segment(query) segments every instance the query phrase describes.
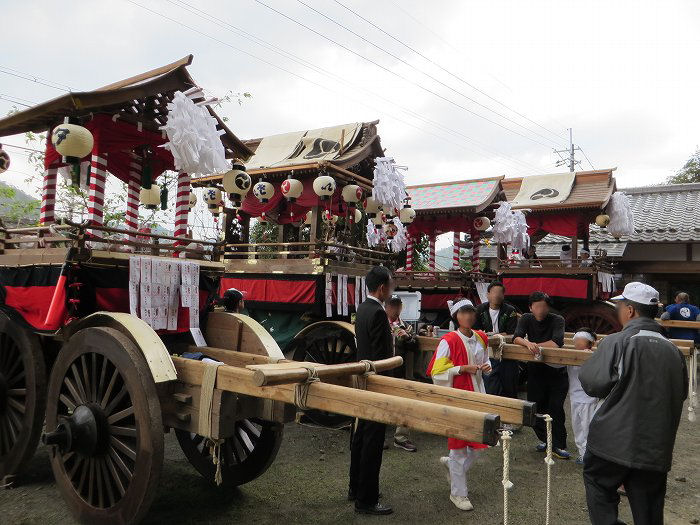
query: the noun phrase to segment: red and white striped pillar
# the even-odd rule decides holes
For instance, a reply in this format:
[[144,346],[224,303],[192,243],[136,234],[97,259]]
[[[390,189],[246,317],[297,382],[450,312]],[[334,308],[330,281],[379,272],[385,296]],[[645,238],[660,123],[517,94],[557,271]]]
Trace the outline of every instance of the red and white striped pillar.
[[40,225],[47,225],[55,222],[55,217],[54,213],[56,196],[57,180],[57,167],[51,167],[46,169],[45,168],[42,193],[40,216]]
[[107,170],[107,154],[100,155],[93,153],[91,157],[91,173],[89,190],[88,195],[88,218],[89,224],[96,225],[103,225],[103,214],[104,198]]
[[429,270],[436,270],[436,239],[435,235],[431,235],[429,239]]
[[126,236],[131,243],[136,241],[136,235],[138,231],[139,215],[139,199],[142,163],[133,155],[130,165],[127,187],[126,210],[126,227],[131,233]]
[[413,267],[414,243],[413,238],[410,234],[407,239],[406,250],[406,258],[405,271],[413,271]]
[[[189,174],[180,172],[178,175],[176,200],[175,223],[175,228],[174,237],[186,237],[188,228],[189,206],[189,198],[191,191],[191,178]],[[175,241],[176,247],[185,243],[181,241]],[[177,252],[173,255],[178,256]]]
[[471,259],[472,265],[472,271],[477,273],[480,269],[480,232],[475,229],[471,229],[472,251],[472,255]]
[[460,232],[453,232],[453,261],[452,268],[456,270],[460,269]]

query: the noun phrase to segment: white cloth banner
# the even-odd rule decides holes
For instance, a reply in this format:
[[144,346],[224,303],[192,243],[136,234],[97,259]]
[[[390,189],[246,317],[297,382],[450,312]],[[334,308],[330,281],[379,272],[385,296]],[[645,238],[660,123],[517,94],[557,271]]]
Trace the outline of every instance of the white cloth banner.
[[361,279],[359,276],[355,276],[354,299],[355,309],[356,313],[358,308],[361,301],[360,299],[361,295]]
[[511,203],[514,208],[544,206],[561,203],[567,199],[571,192],[575,181],[575,173],[568,172],[564,173],[539,175],[532,175],[527,177],[523,177],[518,193]]
[[331,318],[333,314],[332,311],[332,275],[329,273],[325,273],[325,294],[326,316]]
[[612,274],[605,272],[598,272],[598,280],[601,285],[601,291],[611,293],[615,290],[614,277]]
[[481,302],[482,303],[484,303],[488,302],[487,292],[488,284],[489,283],[483,282],[476,282],[475,284],[478,295]]
[[349,315],[348,304],[348,276],[344,274],[339,276],[339,281],[342,281],[341,285],[342,295],[342,315]]

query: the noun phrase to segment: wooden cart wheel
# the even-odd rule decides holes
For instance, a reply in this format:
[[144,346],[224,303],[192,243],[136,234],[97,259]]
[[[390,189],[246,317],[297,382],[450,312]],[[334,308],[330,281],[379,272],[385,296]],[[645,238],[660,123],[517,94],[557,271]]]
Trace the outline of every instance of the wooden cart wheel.
[[[264,473],[275,459],[283,438],[283,425],[258,419],[244,419],[236,422],[234,435],[225,439],[221,445],[222,477],[222,485],[228,487],[237,486],[250,482]],[[188,460],[201,475],[211,484],[215,484],[216,467],[213,463],[210,442],[203,437],[183,430],[176,429],[175,433],[181,448]]]
[[59,489],[74,516],[82,522],[106,524],[137,523],[146,513],[156,492],[163,461],[163,432],[160,403],[152,376],[143,354],[129,338],[114,329],[102,327],[91,327],[78,331],[61,350],[53,367],[49,383],[45,443],[51,445],[50,460]]
[[39,338],[3,314],[0,314],[0,485],[6,476],[13,476],[20,472],[23,466],[33,455],[38,444],[44,420],[46,401],[46,376],[45,365]]
[[[308,326],[298,333],[286,349],[285,355],[291,355],[294,361],[305,361],[326,364],[339,364],[357,361],[357,351],[353,324],[340,321],[322,321]],[[345,424],[352,419],[345,416],[318,410],[307,410],[306,415],[316,423],[324,426],[335,427]]]
[[569,331],[575,331],[583,327],[587,327],[593,330],[597,334],[611,334],[620,331],[622,328],[618,320],[614,306],[603,302],[595,302],[591,304],[567,306],[564,310],[563,315],[566,322],[566,326]]

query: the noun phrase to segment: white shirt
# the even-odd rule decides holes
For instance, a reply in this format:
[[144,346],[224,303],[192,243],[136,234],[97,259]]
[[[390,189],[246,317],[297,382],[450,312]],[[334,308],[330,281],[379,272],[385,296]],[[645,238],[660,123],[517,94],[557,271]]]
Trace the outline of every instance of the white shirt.
[[368,294],[367,297],[369,299],[371,299],[379,303],[382,308],[384,308],[384,305],[382,301],[376,297]]
[[[473,331],[471,337],[468,337],[458,330],[457,332],[464,343],[468,358],[468,363],[477,365],[489,363],[488,351],[477,337]],[[433,383],[440,386],[447,386],[452,387],[454,376],[459,374],[460,366],[454,366],[442,373],[432,376]],[[472,383],[476,392],[486,393],[482,378],[482,373],[480,369],[476,374],[471,374],[472,379]],[[446,340],[441,339],[437,349],[435,359],[445,357],[450,358],[450,353],[449,345]]]
[[588,396],[583,389],[579,378],[580,366],[567,366],[569,382],[569,391],[570,401],[573,403],[583,403],[587,404],[592,403],[596,403],[599,399]]
[[499,333],[498,324],[498,320],[500,313],[500,309],[495,309],[495,310],[490,307],[489,308],[489,312],[492,322],[492,331],[495,333]]

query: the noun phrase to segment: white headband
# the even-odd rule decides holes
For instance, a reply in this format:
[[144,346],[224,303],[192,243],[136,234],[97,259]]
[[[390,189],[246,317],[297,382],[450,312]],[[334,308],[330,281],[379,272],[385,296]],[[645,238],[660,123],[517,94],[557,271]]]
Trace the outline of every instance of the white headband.
[[463,299],[453,304],[449,304],[449,300],[448,302],[448,306],[450,311],[450,316],[454,316],[460,308],[467,306],[473,307],[474,306],[472,302],[468,299]]
[[595,343],[595,339],[590,333],[581,331],[580,332],[576,332],[573,337],[573,339],[580,338],[586,339],[587,340],[593,343]]

